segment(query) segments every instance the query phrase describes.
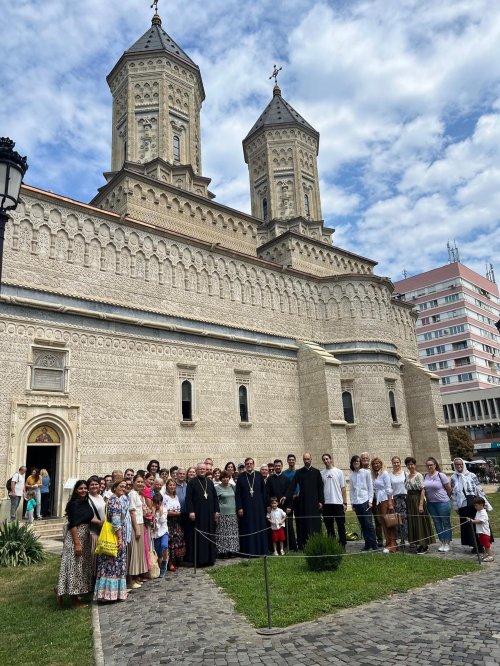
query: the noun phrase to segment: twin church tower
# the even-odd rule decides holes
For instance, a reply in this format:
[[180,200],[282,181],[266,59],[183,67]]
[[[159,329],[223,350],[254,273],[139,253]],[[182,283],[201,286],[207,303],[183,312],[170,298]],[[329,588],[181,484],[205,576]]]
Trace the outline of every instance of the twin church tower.
[[[110,204],[109,189],[123,169],[132,170],[209,199],[215,198],[208,189],[210,180],[202,176],[200,113],[205,94],[199,67],[164,30],[160,16],[156,13],[149,28],[139,40],[122,55],[107,78],[113,98],[112,145],[112,171],[106,174],[108,184],[92,202],[101,206],[105,197]],[[275,236],[290,228],[328,243],[332,234],[322,228],[317,158],[320,134],[282,97],[280,87],[275,83],[272,99],[243,141],[244,156],[249,168],[252,216],[262,220]]]

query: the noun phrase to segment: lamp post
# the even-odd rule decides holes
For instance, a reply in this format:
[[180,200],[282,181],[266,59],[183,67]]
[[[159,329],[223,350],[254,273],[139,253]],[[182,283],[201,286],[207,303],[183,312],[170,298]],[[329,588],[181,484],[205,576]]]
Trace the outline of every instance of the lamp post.
[[21,157],[14,149],[15,144],[10,138],[2,137],[0,140],[0,290],[1,288],[2,265],[5,229],[8,218],[7,211],[14,210],[17,206],[19,202],[19,193],[23,177],[28,168],[26,157]]

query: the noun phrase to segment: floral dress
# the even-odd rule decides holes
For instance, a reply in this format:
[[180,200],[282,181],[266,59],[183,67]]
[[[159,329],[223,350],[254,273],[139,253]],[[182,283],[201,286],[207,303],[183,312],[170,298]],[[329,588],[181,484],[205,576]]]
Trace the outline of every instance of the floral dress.
[[126,542],[123,531],[126,519],[126,512],[124,504],[119,497],[111,495],[108,502],[107,513],[108,519],[112,524],[114,531],[122,529],[122,545],[118,549],[117,557],[105,555],[98,555],[97,560],[97,577],[95,586],[94,599],[98,601],[108,601],[125,600],[127,596],[126,575],[127,571]]
[[[180,521],[180,517],[173,517],[169,516],[167,520],[168,528],[168,535],[169,563],[175,563],[185,556],[186,550],[184,534]],[[173,511],[180,512],[180,503],[178,498],[166,495],[164,499],[164,507],[166,511]]]

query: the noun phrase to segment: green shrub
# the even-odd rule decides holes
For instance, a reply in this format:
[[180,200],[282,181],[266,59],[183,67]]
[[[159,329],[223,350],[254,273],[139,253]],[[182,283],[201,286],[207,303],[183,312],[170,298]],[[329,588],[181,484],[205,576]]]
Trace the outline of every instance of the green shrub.
[[306,555],[306,561],[308,568],[312,571],[333,571],[338,568],[342,560],[342,555],[345,551],[335,538],[317,533],[313,533],[308,539],[304,547],[304,555]]
[[41,543],[29,525],[17,522],[10,522],[4,521],[0,528],[0,567],[10,567],[27,566],[41,562],[45,559],[45,553]]

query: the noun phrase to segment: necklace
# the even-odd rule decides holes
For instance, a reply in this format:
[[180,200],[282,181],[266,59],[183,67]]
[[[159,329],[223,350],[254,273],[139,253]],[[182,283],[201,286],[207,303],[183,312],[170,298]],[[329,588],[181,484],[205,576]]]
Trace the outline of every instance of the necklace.
[[250,485],[249,477],[249,473],[247,471],[246,475],[247,477],[247,481],[249,488],[250,496],[253,497],[254,493],[255,476],[255,472],[252,472],[253,478],[252,484]]
[[197,476],[198,482],[199,480],[200,485],[204,491],[204,495],[205,499],[208,499],[207,489],[208,485],[207,479],[205,479],[205,485],[204,487],[201,481],[199,476],[198,478]]

